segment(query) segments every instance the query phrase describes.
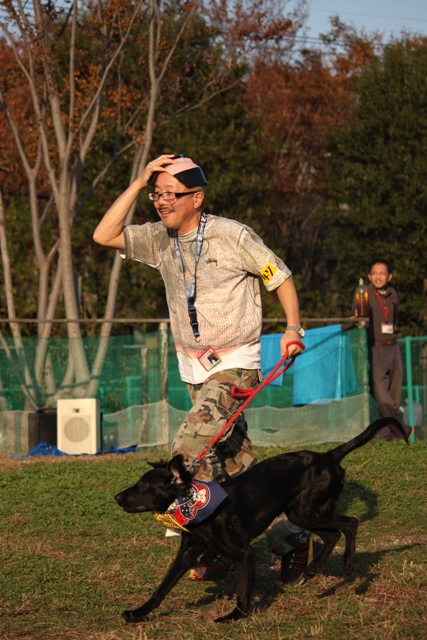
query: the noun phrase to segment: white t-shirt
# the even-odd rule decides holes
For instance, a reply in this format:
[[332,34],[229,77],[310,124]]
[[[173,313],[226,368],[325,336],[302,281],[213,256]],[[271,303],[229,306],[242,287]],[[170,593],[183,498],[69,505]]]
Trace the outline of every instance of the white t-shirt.
[[[262,327],[262,313],[259,280],[260,275],[268,291],[276,290],[291,274],[290,270],[263,242],[251,228],[236,221],[208,214],[201,253],[196,272],[196,293],[195,302],[200,338],[194,337],[188,314],[188,306],[182,271],[174,249],[174,239],[161,222],[127,226],[124,231],[125,239],[124,257],[142,262],[159,270],[165,283],[172,333],[176,346],[181,380],[195,384],[202,382],[214,371],[235,368],[255,369],[260,367],[260,338]],[[195,262],[195,244],[197,228],[186,234],[178,236],[180,250],[184,266],[186,284],[190,286],[194,272]],[[220,360],[209,369],[218,356]]]

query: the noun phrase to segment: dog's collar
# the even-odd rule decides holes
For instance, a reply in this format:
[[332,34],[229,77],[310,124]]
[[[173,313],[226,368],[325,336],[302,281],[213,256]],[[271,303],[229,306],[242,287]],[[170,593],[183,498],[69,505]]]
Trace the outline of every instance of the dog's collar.
[[186,496],[179,498],[173,502],[164,514],[156,513],[153,514],[156,519],[167,528],[180,530],[188,532],[187,526],[195,526],[200,524],[210,516],[215,510],[228,496],[227,492],[216,482],[204,482],[197,480],[193,480]]

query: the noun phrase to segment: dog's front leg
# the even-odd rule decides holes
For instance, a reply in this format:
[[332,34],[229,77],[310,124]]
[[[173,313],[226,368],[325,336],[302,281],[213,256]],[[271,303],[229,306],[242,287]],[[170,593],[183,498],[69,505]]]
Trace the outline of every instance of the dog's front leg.
[[253,587],[255,580],[255,553],[251,546],[244,550],[241,561],[236,559],[235,563],[237,578],[237,598],[236,607],[228,614],[215,619],[215,623],[231,622],[248,616],[250,610]]
[[133,610],[124,611],[122,615],[126,622],[134,622],[132,623],[142,622],[152,610],[159,606],[166,596],[189,569],[196,563],[198,556],[204,549],[199,546],[188,544],[188,538],[183,538],[181,546],[175,559],[170,566],[166,575],[159,586],[148,601],[138,608]]

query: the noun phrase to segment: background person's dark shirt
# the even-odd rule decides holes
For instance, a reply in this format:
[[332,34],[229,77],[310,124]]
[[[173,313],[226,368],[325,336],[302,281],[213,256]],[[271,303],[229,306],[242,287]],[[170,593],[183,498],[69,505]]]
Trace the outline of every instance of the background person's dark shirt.
[[[399,299],[395,290],[393,287],[388,286],[382,295],[377,291],[380,301],[375,293],[375,289],[371,284],[367,286],[368,294],[368,301],[369,323],[367,330],[368,341],[371,345],[375,342],[387,342],[397,339],[397,324],[399,309]],[[393,325],[392,333],[382,333],[382,325],[385,323]],[[356,309],[356,301],[354,297],[352,312],[354,316]]]

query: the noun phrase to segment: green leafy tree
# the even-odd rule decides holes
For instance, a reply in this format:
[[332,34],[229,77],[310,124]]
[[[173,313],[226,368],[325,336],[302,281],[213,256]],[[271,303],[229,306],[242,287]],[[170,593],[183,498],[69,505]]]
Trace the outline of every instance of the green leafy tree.
[[330,228],[330,249],[337,262],[331,289],[336,290],[335,313],[348,314],[357,280],[366,274],[369,262],[379,256],[389,259],[393,266],[394,282],[400,294],[402,305],[401,327],[408,333],[414,334],[427,332],[427,302],[426,298],[427,242],[427,38],[406,37],[385,46],[383,55],[374,60],[354,79],[353,88],[356,98],[353,103],[351,119],[347,124],[331,133],[328,146],[329,156],[324,181],[330,197],[330,204],[321,216]]

